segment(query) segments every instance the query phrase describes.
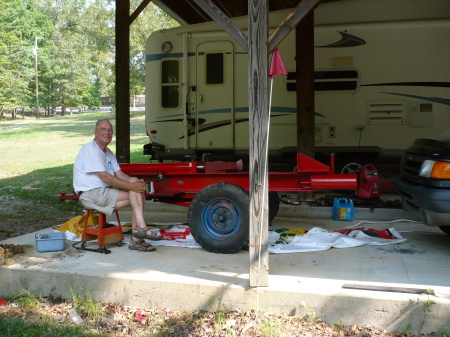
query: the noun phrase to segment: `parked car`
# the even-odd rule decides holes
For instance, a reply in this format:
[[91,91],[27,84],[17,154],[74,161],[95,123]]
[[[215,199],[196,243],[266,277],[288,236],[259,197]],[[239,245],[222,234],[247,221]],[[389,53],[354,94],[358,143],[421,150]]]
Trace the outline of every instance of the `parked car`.
[[400,166],[400,177],[396,181],[398,189],[402,199],[403,208],[411,212],[416,213],[425,224],[433,226],[439,226],[441,230],[450,235],[450,140],[417,139],[412,146],[408,147],[402,158]]

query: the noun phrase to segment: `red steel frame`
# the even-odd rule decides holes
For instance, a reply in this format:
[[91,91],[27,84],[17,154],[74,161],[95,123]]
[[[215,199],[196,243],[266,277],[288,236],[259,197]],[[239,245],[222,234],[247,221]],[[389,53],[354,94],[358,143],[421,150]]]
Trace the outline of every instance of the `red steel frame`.
[[[226,182],[238,185],[249,191],[249,172],[228,172],[241,169],[240,163],[218,162],[207,162],[203,164],[196,162],[178,162],[174,163],[120,164],[122,171],[128,175],[137,177],[153,183],[154,193],[147,193],[147,200],[156,199],[162,202],[185,206],[189,206],[196,193],[207,186],[219,182]],[[269,172],[269,191],[282,192],[300,192],[332,190],[356,190],[358,186],[357,174],[333,174],[334,161],[332,156],[331,167],[314,160],[297,152],[297,168],[295,172]]]

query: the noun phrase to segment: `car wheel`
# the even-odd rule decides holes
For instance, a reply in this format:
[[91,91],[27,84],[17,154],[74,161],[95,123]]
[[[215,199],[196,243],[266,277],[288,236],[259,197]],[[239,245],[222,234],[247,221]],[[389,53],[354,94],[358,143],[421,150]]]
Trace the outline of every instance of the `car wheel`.
[[439,226],[439,227],[442,231],[448,235],[450,235],[450,226]]
[[235,184],[221,182],[209,185],[196,194],[190,205],[188,212],[188,223],[193,237],[203,248],[211,252],[228,254],[235,253],[248,244],[249,240],[249,197],[247,191]]
[[269,216],[269,222],[273,222],[272,221],[276,216],[279,210],[280,204],[280,196],[278,192],[269,192],[268,195],[268,201],[269,213],[268,218]]

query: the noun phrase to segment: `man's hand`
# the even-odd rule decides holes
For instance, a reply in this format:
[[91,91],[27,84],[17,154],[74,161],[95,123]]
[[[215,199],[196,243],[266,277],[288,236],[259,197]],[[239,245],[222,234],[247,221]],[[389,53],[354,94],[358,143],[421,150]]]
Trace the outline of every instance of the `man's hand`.
[[146,192],[146,184],[144,180],[142,179],[139,180],[131,183],[132,184],[132,188],[130,190],[141,194],[145,194]]
[[146,194],[146,184],[143,179],[137,180],[133,177],[127,175],[121,171],[116,171],[114,176],[108,173],[103,171],[104,172],[97,172],[97,174],[103,182],[116,187],[123,190],[133,191],[142,194]]

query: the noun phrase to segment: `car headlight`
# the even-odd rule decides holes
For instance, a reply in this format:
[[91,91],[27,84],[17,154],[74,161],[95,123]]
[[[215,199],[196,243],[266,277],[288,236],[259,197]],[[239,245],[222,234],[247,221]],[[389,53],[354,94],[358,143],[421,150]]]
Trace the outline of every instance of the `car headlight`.
[[431,160],[425,160],[422,164],[419,172],[419,176],[430,178],[439,179],[450,179],[450,162],[437,161]]

